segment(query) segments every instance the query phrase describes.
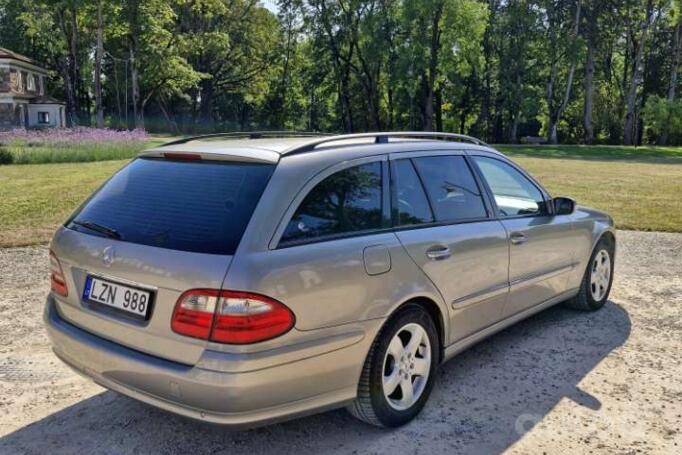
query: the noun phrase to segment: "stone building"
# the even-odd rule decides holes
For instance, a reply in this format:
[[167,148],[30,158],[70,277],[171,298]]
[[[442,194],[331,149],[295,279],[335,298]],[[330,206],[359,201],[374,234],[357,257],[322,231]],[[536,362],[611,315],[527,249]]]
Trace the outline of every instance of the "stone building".
[[0,129],[10,129],[20,127],[40,128],[49,127],[65,127],[65,104],[46,95],[45,91],[48,74],[46,70],[38,65],[30,58],[0,47]]

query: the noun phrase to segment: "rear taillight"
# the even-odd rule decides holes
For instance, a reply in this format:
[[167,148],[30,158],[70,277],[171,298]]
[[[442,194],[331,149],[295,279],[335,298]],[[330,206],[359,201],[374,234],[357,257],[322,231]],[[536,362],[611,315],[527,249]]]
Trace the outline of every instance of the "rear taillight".
[[229,344],[245,344],[263,341],[279,336],[289,331],[295,323],[295,316],[285,305],[269,297],[254,293],[230,291],[221,291],[206,289],[198,289],[185,292],[177,301],[171,322],[172,330],[178,334]]
[[293,313],[283,304],[275,300],[265,296],[243,292],[224,291],[221,295],[216,308],[215,320],[211,336],[211,340],[223,343],[238,344],[247,344],[274,338],[288,331],[293,327],[295,320]]
[[68,290],[62,268],[60,263],[54,252],[50,251],[49,255],[50,261],[50,272],[51,290],[57,294],[64,297],[68,296]]
[[188,291],[182,294],[175,305],[171,326],[173,331],[180,334],[192,337],[204,339],[208,339],[212,327],[214,312],[219,294],[218,290],[199,289]]

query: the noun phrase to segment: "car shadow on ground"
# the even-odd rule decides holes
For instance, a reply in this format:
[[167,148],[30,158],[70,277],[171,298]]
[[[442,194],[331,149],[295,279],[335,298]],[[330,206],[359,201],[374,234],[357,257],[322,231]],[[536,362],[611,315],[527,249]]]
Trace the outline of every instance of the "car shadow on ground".
[[610,300],[600,312],[586,314],[555,306],[482,342],[443,365],[439,371],[436,386],[425,409],[415,421],[400,429],[384,430],[365,425],[340,410],[247,431],[233,431],[175,416],[110,392],[105,392],[66,408],[0,439],[1,453],[241,453],[444,453],[499,453],[514,444],[561,400],[567,398],[596,411],[601,408],[600,400],[579,389],[579,382],[611,352],[626,341],[631,331],[631,318],[622,306]]

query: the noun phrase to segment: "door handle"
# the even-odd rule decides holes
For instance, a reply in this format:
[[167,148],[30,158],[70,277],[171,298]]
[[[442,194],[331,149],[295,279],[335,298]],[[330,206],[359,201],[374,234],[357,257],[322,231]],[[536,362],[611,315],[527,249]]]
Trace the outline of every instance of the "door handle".
[[527,236],[520,232],[514,232],[510,234],[510,239],[512,244],[517,245],[525,243],[528,239]]
[[429,259],[434,260],[441,260],[449,258],[451,255],[450,249],[446,246],[433,246],[426,251],[426,255]]

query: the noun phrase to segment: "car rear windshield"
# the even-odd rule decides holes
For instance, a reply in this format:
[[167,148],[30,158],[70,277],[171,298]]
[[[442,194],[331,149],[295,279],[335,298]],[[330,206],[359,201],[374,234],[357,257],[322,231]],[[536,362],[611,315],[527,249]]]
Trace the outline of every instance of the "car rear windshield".
[[265,164],[207,161],[178,161],[150,158],[138,158],[114,175],[98,192],[94,194],[68,222],[66,227],[96,235],[102,235],[133,243],[170,249],[202,253],[232,255],[236,249],[258,201],[274,169],[274,165]]

